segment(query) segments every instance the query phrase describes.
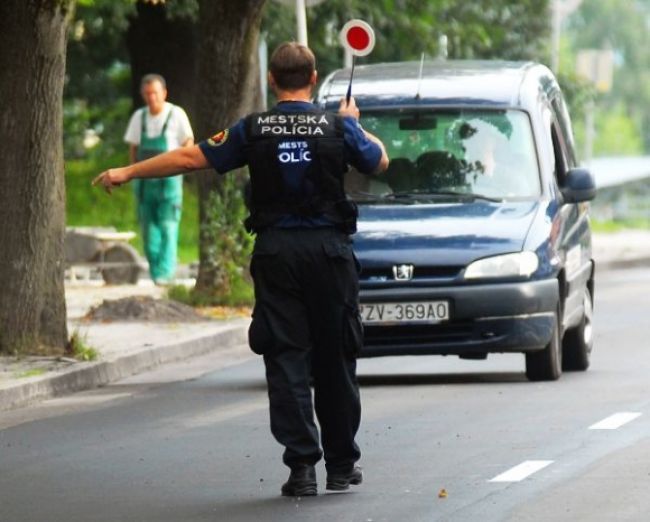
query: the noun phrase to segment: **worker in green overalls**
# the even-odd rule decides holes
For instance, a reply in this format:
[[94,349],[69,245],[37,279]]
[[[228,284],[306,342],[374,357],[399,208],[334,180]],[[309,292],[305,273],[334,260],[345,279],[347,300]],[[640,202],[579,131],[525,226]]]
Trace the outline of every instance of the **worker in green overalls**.
[[[167,284],[174,280],[176,269],[178,236],[182,205],[182,176],[178,176],[158,179],[138,180],[134,185],[138,217],[141,227],[145,253],[148,261],[151,278],[157,284]],[[180,107],[166,102],[167,92],[164,78],[156,74],[150,74],[143,77],[141,84],[141,92],[146,105],[136,111],[132,116],[124,138],[130,147],[130,159],[132,163],[184,146],[191,146],[194,142],[193,132],[185,111]]]

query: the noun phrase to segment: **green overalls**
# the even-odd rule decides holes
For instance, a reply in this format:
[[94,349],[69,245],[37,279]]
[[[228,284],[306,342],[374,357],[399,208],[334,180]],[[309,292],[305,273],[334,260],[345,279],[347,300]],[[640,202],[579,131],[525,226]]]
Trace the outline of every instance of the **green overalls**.
[[[155,281],[168,281],[174,278],[176,268],[178,235],[182,201],[182,175],[158,179],[134,179],[134,189],[136,194],[138,217],[142,231],[145,254],[149,263],[150,277]],[[146,116],[149,108],[145,107],[142,112],[142,129],[136,159],[140,161],[168,151],[168,144],[165,134],[173,109],[169,112],[159,136],[151,137],[147,136],[146,127]]]

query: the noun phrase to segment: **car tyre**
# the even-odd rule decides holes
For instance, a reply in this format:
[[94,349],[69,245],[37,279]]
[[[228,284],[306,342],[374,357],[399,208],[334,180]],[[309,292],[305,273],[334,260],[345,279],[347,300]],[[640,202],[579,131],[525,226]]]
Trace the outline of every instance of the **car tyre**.
[[593,345],[593,301],[590,290],[586,287],[584,291],[583,305],[584,309],[583,315],[580,324],[566,332],[563,341],[563,369],[569,371],[585,371],[589,367],[590,361],[590,357]]
[[529,380],[534,381],[546,381],[557,380],[560,376],[562,372],[562,354],[560,338],[560,323],[559,319],[560,315],[556,310],[554,325],[551,339],[544,349],[534,352],[526,353],[526,375]]

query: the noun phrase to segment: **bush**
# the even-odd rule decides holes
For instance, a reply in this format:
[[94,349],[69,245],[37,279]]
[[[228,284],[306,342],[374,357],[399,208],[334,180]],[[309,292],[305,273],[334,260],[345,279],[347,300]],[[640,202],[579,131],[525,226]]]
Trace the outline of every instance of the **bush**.
[[193,290],[194,301],[205,305],[224,305],[233,306],[250,304],[253,300],[252,280],[247,269],[253,245],[253,236],[246,231],[243,224],[245,218],[248,214],[243,195],[247,177],[242,172],[227,177],[222,181],[221,190],[212,192],[207,204],[207,211],[209,218],[201,227],[201,233],[204,244],[209,245],[203,268],[214,275],[214,283],[208,291]]
[[80,334],[79,330],[75,330],[71,336],[66,349],[67,354],[81,361],[95,361],[98,357],[98,352],[87,344],[86,336]]

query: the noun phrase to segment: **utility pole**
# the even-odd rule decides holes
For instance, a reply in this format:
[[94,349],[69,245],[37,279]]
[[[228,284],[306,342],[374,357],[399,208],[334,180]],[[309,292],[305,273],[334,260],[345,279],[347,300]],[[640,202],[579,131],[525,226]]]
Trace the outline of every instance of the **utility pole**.
[[551,69],[556,75],[559,71],[559,63],[561,34],[561,27],[564,20],[567,17],[579,7],[583,0],[551,0],[552,30]]
[[[576,73],[581,77],[588,81],[599,93],[606,93],[610,91],[613,83],[614,65],[614,51],[610,48],[608,49],[586,49],[578,51],[576,58]],[[595,135],[595,113],[596,107],[594,98],[591,96],[585,105],[585,139],[583,161],[588,165],[591,161],[593,154],[593,146]]]
[[322,3],[325,0],[274,0],[284,5],[295,6],[295,11],[297,30],[296,36],[298,43],[307,46],[308,44],[307,17],[306,19],[306,8]]
[[295,8],[296,10],[297,30],[297,34],[298,42],[306,46],[308,45],[307,27],[306,12],[305,0],[295,0],[296,4]]
[[447,60],[448,56],[448,37],[445,33],[439,36],[438,43],[438,53],[437,58],[440,60]]

